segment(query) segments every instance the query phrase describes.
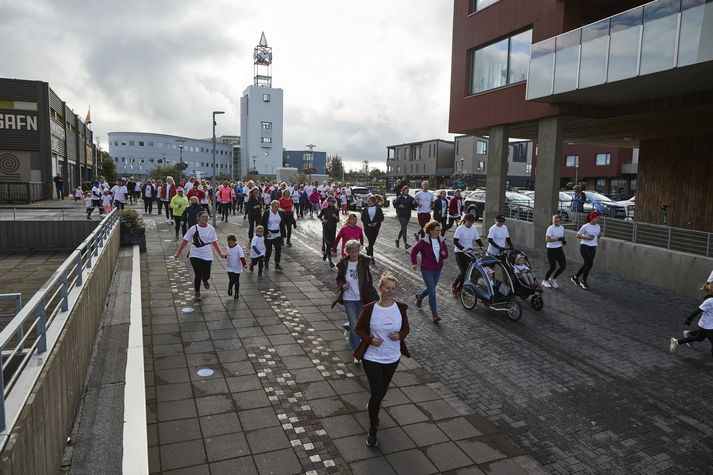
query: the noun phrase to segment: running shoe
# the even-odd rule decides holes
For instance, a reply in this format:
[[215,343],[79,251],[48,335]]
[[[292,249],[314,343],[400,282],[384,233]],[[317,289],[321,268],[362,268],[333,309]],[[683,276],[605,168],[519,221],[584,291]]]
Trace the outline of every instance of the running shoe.
[[366,445],[370,447],[374,447],[378,446],[378,442],[376,437],[377,433],[377,429],[373,427],[369,429],[366,441]]
[[210,285],[208,281],[204,281],[203,284],[205,289],[210,289]]
[[543,280],[542,282],[542,286],[545,288],[551,288],[553,287],[549,280]]
[[457,283],[453,283],[451,286],[451,290],[453,294],[457,295],[458,294],[460,290],[458,285]]
[[414,237],[416,242],[418,242],[419,238],[419,234],[417,231],[415,234],[414,232]]
[[671,338],[670,343],[670,352],[672,352],[676,351],[679,346],[678,340],[675,338]]
[[282,270],[282,268],[279,263],[276,263],[275,266],[275,270]]
[[582,281],[579,282],[580,287],[585,290],[590,290],[589,286],[588,286],[587,282],[582,280]]
[[559,286],[556,279],[550,279],[549,282],[553,288],[559,288]]
[[570,279],[570,281],[574,284],[578,286],[581,284],[576,276],[572,276]]
[[408,250],[411,246],[410,244],[406,243],[405,244],[405,249]]
[[416,304],[417,308],[422,308],[422,300],[423,300],[417,293],[415,297],[416,299]]

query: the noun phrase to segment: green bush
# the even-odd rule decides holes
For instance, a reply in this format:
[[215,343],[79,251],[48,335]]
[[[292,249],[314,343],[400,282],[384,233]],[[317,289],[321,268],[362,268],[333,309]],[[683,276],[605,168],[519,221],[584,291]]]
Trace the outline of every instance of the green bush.
[[123,229],[128,231],[141,230],[145,229],[145,225],[142,218],[141,218],[136,210],[130,209],[119,210],[119,212],[122,230]]

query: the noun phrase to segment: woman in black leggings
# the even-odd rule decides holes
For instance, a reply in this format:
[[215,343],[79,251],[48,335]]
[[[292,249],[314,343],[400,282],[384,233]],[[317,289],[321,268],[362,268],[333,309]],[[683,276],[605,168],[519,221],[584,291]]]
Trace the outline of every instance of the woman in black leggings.
[[186,232],[180,245],[175,255],[176,260],[180,257],[185,246],[190,242],[192,246],[189,255],[190,261],[195,274],[194,283],[194,302],[201,302],[200,287],[202,283],[206,290],[210,288],[209,281],[213,257],[211,247],[215,250],[217,254],[224,258],[227,256],[220,248],[217,243],[217,235],[214,227],[208,223],[209,216],[207,212],[200,211],[197,218],[198,224],[193,226]]
[[598,243],[599,236],[601,235],[601,229],[599,225],[600,213],[593,211],[588,214],[588,222],[581,227],[577,234],[577,239],[581,241],[580,248],[580,253],[584,262],[574,277],[573,275],[570,280],[576,285],[578,285],[584,289],[589,290],[587,281],[589,273],[592,269]]
[[564,228],[561,224],[561,215],[555,214],[552,218],[552,224],[547,228],[545,239],[547,250],[547,256],[549,264],[549,268],[542,283],[543,287],[550,288],[558,288],[559,286],[556,280],[559,275],[566,269],[566,259],[563,247],[566,244],[564,232]]
[[257,186],[250,191],[248,199],[245,205],[246,212],[249,222],[249,229],[248,231],[249,239],[252,240],[254,233],[255,226],[261,223],[262,216],[263,204],[259,197],[259,190]]

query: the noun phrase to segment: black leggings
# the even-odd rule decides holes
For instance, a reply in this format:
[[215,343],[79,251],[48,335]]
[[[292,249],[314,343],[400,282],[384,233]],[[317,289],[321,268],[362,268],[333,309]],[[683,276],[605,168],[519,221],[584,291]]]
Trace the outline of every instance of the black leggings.
[[206,282],[210,279],[212,261],[198,258],[194,257],[191,257],[190,260],[192,266],[195,274],[194,283],[194,288],[195,292],[199,292],[201,283]]
[[225,203],[220,203],[221,219],[226,221],[227,222],[230,211],[231,203],[227,202],[223,202]]
[[368,404],[368,409],[370,425],[373,429],[379,426],[379,413],[382,400],[385,396],[392,378],[398,366],[399,361],[388,364],[378,363],[363,359],[363,368],[369,382],[370,390],[370,398]]
[[165,201],[163,201],[163,204],[165,208],[165,212],[167,220],[172,218],[171,214],[171,210],[169,204],[169,202]]
[[399,216],[398,218],[400,225],[400,229],[396,241],[403,237],[403,240],[406,245],[407,241],[407,227],[410,220],[410,216]]
[[[549,269],[543,279],[547,280],[551,277],[555,279],[565,270],[566,266],[566,260],[562,246],[557,248],[547,248],[547,256],[549,264]],[[559,268],[555,271],[556,265],[559,264]]]
[[240,284],[239,281],[240,277],[240,273],[230,272],[228,272],[229,280],[229,293],[232,289],[234,292],[234,298],[237,299],[238,297]]
[[366,250],[367,255],[370,257],[374,257],[374,245],[377,239],[379,232],[379,228],[373,228],[365,227],[365,234],[368,240],[368,244]]
[[145,213],[151,214],[152,213],[153,205],[153,198],[151,197],[144,197],[143,200],[144,201],[144,205]]
[[174,214],[175,227],[175,231],[177,236],[179,235],[179,231],[182,227],[182,231],[184,235],[186,234],[187,230],[187,216],[185,212],[184,213],[184,214],[176,216]]
[[265,239],[266,248],[265,259],[265,264],[268,265],[272,252],[273,246],[275,250],[275,264],[279,264],[281,259],[282,238],[276,238],[274,239]]
[[455,253],[456,262],[459,268],[459,274],[455,281],[454,281],[453,285],[458,287],[462,286],[464,279],[465,273],[470,263],[470,258],[463,252]]
[[580,247],[580,251],[581,255],[584,260],[583,264],[577,272],[576,276],[578,279],[581,275],[583,277],[583,281],[586,282],[589,274],[592,268],[596,252],[596,246],[590,246],[582,244]]
[[684,344],[694,342],[701,342],[708,338],[711,344],[711,353],[713,357],[713,329],[708,329],[698,328],[700,329],[690,331],[690,337],[679,339],[678,342],[680,344]]

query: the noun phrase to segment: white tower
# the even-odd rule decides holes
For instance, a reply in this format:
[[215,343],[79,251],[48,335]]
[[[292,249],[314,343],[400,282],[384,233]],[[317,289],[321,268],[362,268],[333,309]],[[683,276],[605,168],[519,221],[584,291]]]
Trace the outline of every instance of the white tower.
[[246,88],[241,99],[241,168],[240,175],[243,176],[252,170],[263,176],[274,176],[277,169],[283,165],[283,89],[272,88],[272,75],[271,71],[272,57],[272,49],[268,45],[263,31],[258,45],[254,49],[254,84]]

